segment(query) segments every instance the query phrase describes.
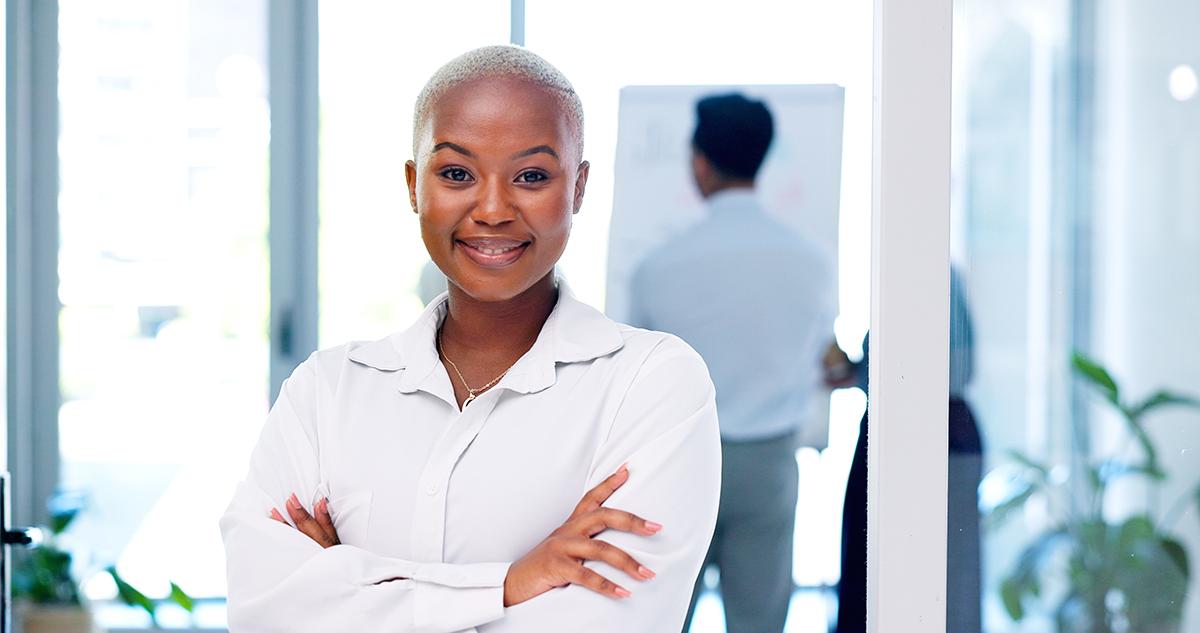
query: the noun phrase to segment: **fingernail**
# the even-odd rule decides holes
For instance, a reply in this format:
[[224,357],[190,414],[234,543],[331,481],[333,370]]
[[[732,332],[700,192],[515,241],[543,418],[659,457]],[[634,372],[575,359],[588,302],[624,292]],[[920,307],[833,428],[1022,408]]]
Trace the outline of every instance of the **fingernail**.
[[299,508],[300,504],[298,499],[293,492],[288,498],[287,503],[290,507],[295,508]]
[[632,594],[627,590],[619,586],[617,586],[614,591],[619,597],[624,598],[630,597]]
[[655,572],[643,566],[639,566],[637,571],[643,578],[647,579],[651,579],[656,576]]
[[663,527],[662,525],[656,522],[650,521],[645,521],[644,523],[646,528],[652,532],[656,532],[660,531]]
[[328,498],[324,496],[321,500],[322,510],[327,512],[328,508]]

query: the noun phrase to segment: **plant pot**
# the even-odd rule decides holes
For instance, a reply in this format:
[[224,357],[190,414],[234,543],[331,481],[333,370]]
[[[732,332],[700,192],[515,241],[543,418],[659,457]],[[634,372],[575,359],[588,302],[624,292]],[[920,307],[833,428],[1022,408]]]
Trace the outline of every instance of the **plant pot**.
[[90,611],[84,608],[75,606],[53,606],[29,604],[23,604],[17,608],[14,616],[20,623],[20,630],[24,633],[103,633],[103,629],[97,626]]

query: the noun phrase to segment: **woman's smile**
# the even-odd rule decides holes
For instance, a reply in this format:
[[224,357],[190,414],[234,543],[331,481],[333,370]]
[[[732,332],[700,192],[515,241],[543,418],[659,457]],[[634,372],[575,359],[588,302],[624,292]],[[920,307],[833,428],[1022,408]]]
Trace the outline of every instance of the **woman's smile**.
[[522,256],[531,244],[531,241],[499,236],[476,236],[457,238],[455,242],[456,249],[460,251],[475,264],[482,267],[492,269],[504,268],[513,264]]
[[589,169],[581,154],[573,123],[556,92],[529,80],[509,77],[488,77],[465,82],[447,89],[434,104],[425,123],[415,128],[418,138],[416,158],[405,165],[412,207],[418,213],[423,240],[434,262],[448,278],[451,290],[485,302],[507,302],[535,288],[545,306],[554,294],[553,270],[568,241],[574,214],[579,210]]

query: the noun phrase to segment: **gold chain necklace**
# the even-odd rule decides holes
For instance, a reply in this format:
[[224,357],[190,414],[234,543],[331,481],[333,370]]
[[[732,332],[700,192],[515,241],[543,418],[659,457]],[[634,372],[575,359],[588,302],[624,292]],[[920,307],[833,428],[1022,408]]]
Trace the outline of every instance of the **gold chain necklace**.
[[515,363],[511,364],[507,369],[498,376],[481,387],[474,389],[470,387],[462,373],[457,366],[445,353],[441,345],[442,329],[439,326],[435,340],[438,352],[451,366],[468,392],[468,396],[464,401],[462,406],[464,409],[481,393],[486,391],[496,384],[505,376]]

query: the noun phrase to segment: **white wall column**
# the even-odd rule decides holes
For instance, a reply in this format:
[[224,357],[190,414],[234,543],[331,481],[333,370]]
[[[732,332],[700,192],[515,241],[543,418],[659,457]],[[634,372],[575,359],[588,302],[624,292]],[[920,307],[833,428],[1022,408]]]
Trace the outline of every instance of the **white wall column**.
[[868,588],[867,631],[874,633],[945,631],[948,430],[950,124],[952,0],[875,0],[875,58],[870,375],[870,410],[868,470]]

